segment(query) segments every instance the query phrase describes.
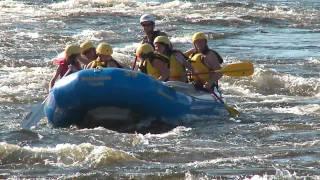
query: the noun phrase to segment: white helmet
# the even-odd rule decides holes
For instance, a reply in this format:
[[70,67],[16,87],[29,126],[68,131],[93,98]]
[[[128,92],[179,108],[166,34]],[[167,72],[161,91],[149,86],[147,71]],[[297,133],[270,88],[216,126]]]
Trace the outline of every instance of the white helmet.
[[140,24],[144,22],[150,22],[155,23],[155,18],[150,14],[145,14],[141,16],[140,19]]

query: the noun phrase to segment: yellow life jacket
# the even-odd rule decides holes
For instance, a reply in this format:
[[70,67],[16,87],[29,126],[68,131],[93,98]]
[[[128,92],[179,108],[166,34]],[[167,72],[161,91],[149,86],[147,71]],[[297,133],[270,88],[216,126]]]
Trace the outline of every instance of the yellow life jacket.
[[[96,67],[94,68],[99,67],[108,67],[108,62],[104,62],[98,59],[97,59],[93,61],[93,67]],[[112,58],[110,61],[114,62],[118,68],[122,68],[122,67],[117,61]]]
[[98,67],[107,67],[107,63],[104,62],[98,59],[97,59],[93,61],[93,66],[91,66],[95,68]]
[[175,53],[171,54],[171,55],[169,59],[170,63],[170,80],[175,81],[185,81],[186,79],[185,80],[186,72],[185,68],[176,58]]
[[160,71],[152,66],[151,62],[148,60],[146,62],[145,60],[146,66],[146,73],[156,79],[158,79],[160,76]]
[[193,74],[191,78],[196,81],[201,81],[199,82],[203,83],[210,80],[210,74],[209,76],[210,70],[203,62],[202,55],[201,53],[197,53],[191,57],[191,63],[193,70],[196,74]]
[[142,70],[142,72],[143,72],[155,78],[156,79],[158,79],[161,75],[159,70],[153,67],[152,62],[154,59],[158,59],[168,64],[169,64],[169,60],[166,56],[156,53],[154,54],[150,57],[144,61],[143,62],[142,66],[141,64],[140,66]]

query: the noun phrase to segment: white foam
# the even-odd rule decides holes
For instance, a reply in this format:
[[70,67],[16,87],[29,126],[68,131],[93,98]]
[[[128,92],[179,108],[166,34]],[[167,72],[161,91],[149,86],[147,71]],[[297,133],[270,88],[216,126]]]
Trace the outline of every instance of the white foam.
[[320,58],[310,57],[312,58],[308,58],[307,60],[308,61],[303,63],[308,63],[313,64],[319,67],[319,70],[320,72],[320,66],[319,66],[320,64]]
[[139,46],[140,43],[128,43],[130,44],[126,44],[121,47],[115,47],[114,50],[118,52],[129,52],[130,55],[134,56],[135,49]]
[[294,143],[294,147],[301,148],[316,147],[320,145],[320,140],[313,140],[311,141],[307,141],[300,143]]
[[279,126],[275,125],[270,125],[266,127],[261,129],[261,130],[274,131],[280,131],[281,129]]
[[[6,16],[2,15],[4,17],[12,17],[13,19],[26,20],[35,20],[31,18],[20,18],[27,16],[39,18],[42,17],[55,17],[76,16],[84,13],[89,14],[110,14],[112,15],[121,13],[123,15],[136,17],[141,16],[142,13],[151,13],[157,15],[157,20],[160,22],[166,19],[176,19],[194,22],[218,20],[223,20],[227,22],[234,23],[243,22],[247,23],[251,21],[241,17],[246,16],[276,19],[295,19],[300,24],[307,22],[312,22],[314,17],[318,17],[320,12],[311,10],[305,11],[281,6],[265,7],[255,4],[255,7],[249,7],[244,6],[238,7],[224,7],[216,6],[216,3],[212,3],[208,2],[204,3],[180,1],[177,0],[163,3],[146,1],[122,0],[93,0],[89,1],[85,0],[67,0],[51,4],[47,6],[32,6],[17,2],[7,1],[2,1],[4,8],[8,6],[11,8],[6,8]],[[175,11],[175,9],[179,9],[179,11]]]
[[70,144],[58,144],[54,147],[29,147],[31,146],[21,147],[17,146],[16,149],[23,151],[27,151],[37,157],[39,157],[35,160],[39,163],[43,163],[48,164],[55,166],[62,166],[66,167],[71,166],[81,166],[98,167],[119,162],[140,161],[134,156],[121,150],[118,150],[111,148],[103,146],[96,146],[89,143],[83,143],[78,145],[74,144]]
[[35,39],[40,37],[39,33],[37,32],[20,32],[15,35],[17,36],[27,37]]
[[191,38],[192,37],[191,34],[186,36],[180,37],[171,37],[170,39],[171,43],[174,43],[172,44],[177,43],[192,43]]
[[299,115],[308,115],[315,114],[320,115],[320,105],[318,104],[310,104],[306,105],[302,105],[291,107],[276,107],[272,108],[273,111],[279,113],[289,113]]
[[201,161],[197,161],[185,164],[189,167],[199,168],[203,167],[207,167],[213,164],[220,164],[230,162],[234,163],[248,161],[252,161],[252,159],[256,159],[257,157],[255,156],[253,157],[238,157],[222,158],[218,158],[209,160]]
[[0,71],[8,72],[6,73],[0,74],[0,94],[2,94],[2,98],[7,97],[6,100],[12,101],[16,101],[25,100],[25,98],[32,100],[40,98],[39,96],[43,96],[47,93],[46,88],[48,84],[48,80],[51,74],[51,70],[49,68],[37,67],[30,68],[24,66],[20,67],[2,67]]
[[179,126],[175,128],[168,132],[160,134],[151,134],[149,133],[144,136],[147,138],[154,138],[154,137],[158,138],[162,138],[175,137],[180,135],[191,130],[193,128],[187,128],[183,126]]
[[93,41],[104,41],[108,42],[111,39],[117,38],[118,36],[116,32],[109,30],[99,30],[99,31],[87,29],[73,36],[73,38],[78,39],[81,41],[80,43],[85,40],[89,39]]
[[252,85],[256,87],[259,92],[259,89],[262,93],[275,94],[281,94],[294,95],[313,96],[319,93],[320,89],[320,79],[316,78],[306,78],[292,75],[288,74],[282,74],[270,69],[264,69],[264,70],[256,68],[253,77]]

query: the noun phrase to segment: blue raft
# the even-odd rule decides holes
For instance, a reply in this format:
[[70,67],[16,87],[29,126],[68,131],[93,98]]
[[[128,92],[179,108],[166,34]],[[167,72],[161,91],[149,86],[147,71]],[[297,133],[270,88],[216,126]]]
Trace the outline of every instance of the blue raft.
[[83,70],[72,74],[58,81],[50,92],[45,105],[45,113],[50,123],[55,127],[68,127],[71,125],[75,125],[81,128],[90,128],[100,126],[110,129],[122,132],[147,131],[151,130],[152,126],[161,132],[159,124],[165,125],[160,127],[174,127],[181,124],[184,118],[189,115],[218,115],[226,112],[222,104],[213,99],[200,99],[186,93],[177,90],[142,73],[125,69],[113,68],[106,68],[104,69],[93,69]]

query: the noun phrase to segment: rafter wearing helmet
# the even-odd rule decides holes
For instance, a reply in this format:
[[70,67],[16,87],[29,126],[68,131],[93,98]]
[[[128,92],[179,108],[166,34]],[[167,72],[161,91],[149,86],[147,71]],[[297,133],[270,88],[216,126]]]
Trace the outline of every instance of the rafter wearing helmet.
[[151,45],[147,43],[144,43],[139,46],[136,51],[136,55],[140,62],[138,66],[140,71],[149,75],[152,77],[161,81],[165,81],[169,80],[169,72],[170,74],[169,67],[170,69],[169,59],[165,56],[156,53]]
[[81,58],[80,51],[80,47],[81,46],[72,44],[73,45],[67,45],[65,48],[64,53],[64,57],[57,59],[55,59],[53,63],[57,65],[58,65],[58,67],[55,72],[49,83],[49,91],[53,87],[57,79],[68,75],[74,72],[78,71],[82,69],[80,64],[79,59]]
[[92,41],[88,40],[85,41],[80,44],[81,54],[83,58],[82,58],[83,60],[81,62],[84,67],[85,67],[91,62],[97,59],[96,49]]
[[[192,38],[193,48],[184,53],[186,54],[185,55],[189,57],[191,59],[191,63],[194,73],[194,74],[191,79],[192,79],[196,88],[200,90],[209,91],[209,93],[213,89],[218,86],[218,80],[222,77],[222,73],[213,72],[216,70],[220,69],[223,62],[223,60],[219,54],[215,51],[209,48],[208,45],[208,39],[206,35],[202,32],[198,32],[194,34],[193,34]],[[197,74],[202,74],[200,75],[195,75]]]
[[140,24],[143,28],[145,35],[142,40],[141,43],[141,44],[145,43],[149,43],[151,46],[155,46],[153,45],[154,39],[158,36],[167,36],[167,34],[158,30],[155,30],[155,19],[153,15],[149,14],[145,14],[140,17]]
[[112,47],[108,43],[102,42],[104,43],[101,43],[97,46],[96,51],[98,58],[95,60],[89,63],[87,67],[90,68],[100,68],[113,67],[122,68],[123,66],[117,61],[112,57],[113,51]]
[[160,54],[164,56],[168,57],[170,65],[170,71],[169,80],[172,81],[179,81],[186,82],[188,81],[187,76],[186,70],[191,71],[191,64],[186,60],[188,59],[181,51],[173,49],[173,48],[172,44],[167,36],[157,36],[154,41],[155,51]]

